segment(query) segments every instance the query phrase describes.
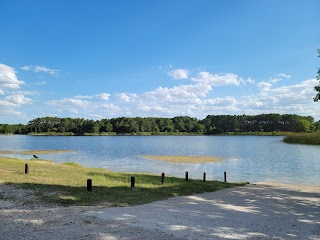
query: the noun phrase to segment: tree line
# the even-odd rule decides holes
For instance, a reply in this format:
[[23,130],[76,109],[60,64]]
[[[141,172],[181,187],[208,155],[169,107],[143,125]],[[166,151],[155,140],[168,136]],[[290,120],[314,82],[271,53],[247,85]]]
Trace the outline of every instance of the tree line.
[[301,116],[294,114],[272,114],[248,115],[209,115],[204,119],[200,120],[186,116],[179,116],[171,118],[147,117],[133,117],[135,118],[123,117],[97,120],[93,120],[81,118],[70,118],[48,117],[37,118],[29,121],[27,125],[17,124],[13,125],[7,124],[0,124],[0,133],[5,134],[56,133],[66,134],[67,133],[78,135],[93,134],[137,134],[141,133],[162,134],[186,133],[205,134],[215,134],[251,132],[313,132],[320,131],[320,121],[314,122],[314,118],[310,116]]

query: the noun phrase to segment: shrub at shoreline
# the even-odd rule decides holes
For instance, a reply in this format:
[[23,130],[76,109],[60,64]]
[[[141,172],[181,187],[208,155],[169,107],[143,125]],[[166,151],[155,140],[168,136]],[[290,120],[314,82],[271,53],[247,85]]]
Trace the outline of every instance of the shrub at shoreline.
[[285,137],[283,141],[287,143],[307,144],[312,145],[320,145],[320,133],[303,133],[301,134],[291,134]]

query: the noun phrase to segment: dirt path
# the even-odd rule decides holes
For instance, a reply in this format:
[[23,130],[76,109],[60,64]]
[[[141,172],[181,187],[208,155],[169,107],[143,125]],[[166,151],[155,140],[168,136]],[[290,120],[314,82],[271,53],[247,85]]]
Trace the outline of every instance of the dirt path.
[[125,208],[70,207],[66,208],[61,207],[53,208],[45,206],[32,197],[32,191],[18,190],[8,186],[1,186],[0,199],[5,200],[0,202],[0,239],[154,239],[268,239],[320,239],[320,187],[299,186],[271,183],[260,183],[215,192],[183,197],[178,197],[143,205]]

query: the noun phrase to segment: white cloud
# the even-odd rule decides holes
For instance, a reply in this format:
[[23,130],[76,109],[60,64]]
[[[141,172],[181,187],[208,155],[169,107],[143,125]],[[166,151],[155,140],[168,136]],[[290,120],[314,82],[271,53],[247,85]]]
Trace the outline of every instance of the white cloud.
[[20,85],[24,84],[24,82],[18,79],[16,75],[16,73],[14,69],[6,65],[2,64],[0,64],[0,88],[3,88],[16,89],[20,88]]
[[169,74],[173,79],[178,80],[183,79],[187,79],[189,74],[189,71],[186,69],[177,69],[170,71]]
[[254,84],[255,84],[255,80],[249,77],[245,82],[247,83]]
[[20,105],[27,104],[32,102],[32,99],[28,98],[23,95],[12,95],[8,96],[4,99],[12,103]]
[[[1,100],[0,102],[0,113],[1,119],[2,121],[6,119],[7,119],[8,123],[12,124],[15,123],[22,123],[19,121],[20,119],[27,120],[27,117],[19,111],[17,111],[10,107],[8,107],[4,109],[1,108],[2,107]],[[12,122],[12,117],[15,120],[13,121]],[[6,122],[5,120],[4,122]]]
[[84,95],[76,95],[78,96],[74,96],[73,98],[82,99],[92,99],[93,97],[94,96]]
[[74,107],[87,108],[90,104],[90,102],[83,100],[71,98],[63,98],[65,99],[57,100],[52,100],[45,102],[49,105],[57,106],[64,107],[62,106],[70,107]]
[[[82,117],[86,116],[87,117],[99,115],[103,114],[104,117],[113,116],[118,116],[124,113],[119,107],[113,104],[105,103],[106,100],[109,94],[103,95],[105,94],[98,94],[91,96],[77,96],[78,98],[72,97],[74,98],[65,98],[58,100],[52,100],[45,102],[46,105],[55,107],[55,111],[63,112],[67,111],[75,115],[73,117],[79,116],[77,117]],[[102,101],[96,101],[95,97],[101,99],[101,97],[105,99]],[[88,99],[92,99],[92,101],[79,99],[79,98]]]
[[24,66],[19,69],[23,70],[27,70],[27,71],[32,69],[32,67],[30,66]]
[[35,66],[34,69],[35,72],[43,72],[48,73],[52,75],[57,75],[59,74],[59,70],[55,69],[51,69],[44,66]]
[[18,105],[14,103],[12,103],[8,101],[6,101],[0,100],[0,107],[6,107],[4,108],[9,107],[17,107]]
[[289,79],[292,77],[291,75],[283,73],[277,74],[278,77]]
[[33,71],[37,73],[42,72],[47,73],[51,75],[55,76],[59,75],[60,70],[49,68],[48,68],[44,66],[33,66],[27,65],[20,68],[20,69],[28,71]]
[[121,109],[117,106],[113,104],[103,104],[103,107],[108,110],[114,110],[112,111],[116,110],[120,110]]
[[100,93],[102,94],[97,94],[96,96],[105,101],[108,101],[110,96],[110,94],[104,93]]
[[23,105],[32,103],[32,99],[24,96],[27,95],[34,95],[34,93],[27,91],[17,91],[24,83],[24,81],[18,79],[14,68],[4,64],[0,64],[0,93],[1,97],[0,102],[0,120],[3,122],[14,123],[18,123],[22,120],[26,122],[27,118],[22,112],[15,110]]
[[264,91],[268,91],[272,85],[271,83],[267,82],[260,82],[258,83],[257,84],[257,85],[260,89]]
[[320,118],[319,112],[318,114],[312,99],[314,92],[313,88],[318,82],[314,79],[304,81],[291,85],[279,87],[275,87],[269,82],[261,82],[257,84],[260,88],[259,92],[253,94],[247,95],[246,92],[239,96],[208,98],[208,96],[213,94],[211,86],[209,82],[200,83],[176,86],[171,88],[165,87],[159,87],[153,91],[146,92],[140,95],[136,99],[136,104],[127,106],[131,108],[131,112],[136,113],[137,116],[176,116],[185,114],[203,119],[207,114],[250,114],[254,115],[264,113],[276,112],[279,113],[293,113],[301,115],[309,115]]
[[[313,103],[312,99],[315,94],[314,87],[319,82],[314,79],[303,81],[293,84],[284,86],[280,86],[276,84],[283,76],[279,76],[268,80],[259,82],[251,78],[243,79],[237,75],[232,73],[220,74],[214,74],[207,72],[200,72],[195,78],[191,78],[192,82],[189,84],[183,84],[170,87],[158,87],[140,94],[132,93],[117,93],[113,94],[105,93],[100,93],[93,95],[80,95],[68,98],[48,101],[46,104],[54,107],[55,112],[61,111],[61,113],[67,112],[73,117],[96,117],[101,116],[105,118],[124,116],[135,117],[133,116],[150,117],[154,116],[163,117],[172,117],[182,115],[186,115],[199,118],[204,118],[209,114],[245,114],[254,115],[264,113],[295,113],[301,115],[309,115],[320,118],[320,115]],[[7,99],[2,105],[11,104],[15,104]],[[232,86],[236,90],[235,92],[230,92]],[[52,112],[53,108],[49,108],[47,112]],[[227,88],[223,88],[223,86],[231,86]],[[230,91],[226,94],[224,90]]]
[[314,87],[319,82],[315,79],[309,79],[311,80],[306,80],[301,82],[297,84],[285,86],[280,87],[271,89],[269,91],[271,96],[276,96],[280,98],[280,99],[284,99],[286,98],[291,100],[287,103],[289,104],[299,99],[300,104],[303,99],[307,101],[308,103],[313,98],[315,94]]
[[211,74],[208,72],[199,72],[196,78],[192,78],[192,80],[196,82],[201,83],[207,84],[211,86],[223,86],[234,85],[239,86],[243,79],[241,78],[237,75],[231,73],[219,74]]
[[27,95],[32,96],[39,95],[39,92],[35,91],[14,91],[14,94],[17,95]]
[[235,108],[236,102],[235,97],[215,98],[207,99],[208,95],[212,93],[212,86],[229,85],[229,84],[238,86],[241,82],[245,82],[241,78],[233,74],[226,74],[214,75],[209,73],[206,75],[201,75],[205,77],[194,80],[194,84],[180,85],[169,88],[170,87],[159,87],[151,91],[145,92],[140,95],[132,93],[121,93],[115,94],[116,99],[122,102],[120,106],[122,115],[129,114],[136,116],[161,116],[165,117],[181,115],[188,115],[197,117],[201,116],[202,117],[215,111],[226,109],[230,109]]
[[192,84],[175,86],[171,88],[163,87],[159,87],[153,91],[147,92],[143,94],[143,98],[144,97],[149,100],[161,101],[165,101],[166,100],[172,102],[173,100],[180,101],[182,100],[180,99],[189,99],[191,100],[197,98],[204,98],[212,89],[213,88],[209,85],[204,84],[200,83],[201,84]]
[[290,77],[291,79],[291,75],[281,73],[276,75],[278,77],[272,78],[268,81],[263,81],[256,84],[257,87],[261,89],[261,90],[265,92],[265,93],[263,94],[267,94],[266,92],[268,92],[271,87],[275,84],[283,80],[283,78],[289,79]]
[[206,105],[223,106],[235,105],[234,104],[236,103],[236,99],[233,97],[226,97],[224,98],[213,98],[204,100],[203,103]]
[[127,94],[123,93],[118,93],[120,94],[116,94],[116,97],[121,101],[126,102],[130,102],[130,98]]
[[137,94],[129,93],[118,93],[116,94],[115,95],[116,99],[122,102],[128,103],[131,102],[135,101],[135,100],[138,96]]
[[78,114],[79,112],[77,109],[73,108],[69,108],[68,111],[75,114]]
[[272,112],[284,114],[286,113],[302,115],[309,115],[320,119],[320,115],[317,110],[316,103],[313,102],[313,98],[315,94],[314,87],[317,83],[317,80],[313,79],[309,79],[296,84],[278,87],[271,87],[266,89],[262,87],[260,92],[256,94],[249,96],[243,96],[241,101],[237,103],[238,112],[241,114],[251,114],[268,113]]
[[269,82],[273,84],[274,84],[283,80],[280,78],[274,78],[269,81]]
[[163,114],[167,115],[173,112],[167,107],[155,106],[149,106],[143,103],[139,103],[141,104],[138,104],[137,109],[139,111],[147,113],[152,113],[152,115],[154,115],[158,116]]
[[108,101],[110,96],[111,96],[111,94],[103,93],[99,93],[101,94],[91,95],[78,95],[73,97],[73,98],[80,99],[92,99],[97,98],[101,100]]
[[218,103],[218,99],[212,100],[205,99],[213,90],[213,86],[219,86],[234,85],[239,86],[241,82],[245,82],[240,77],[234,74],[211,74],[208,72],[200,72],[197,77],[191,79],[196,83],[192,84],[175,86],[170,88],[166,87],[159,87],[152,91],[146,92],[141,95],[140,99],[144,104],[142,109],[148,109],[151,105],[153,110],[155,106],[167,108],[167,109],[172,108],[172,112],[178,111],[180,106],[181,110],[184,108],[183,113],[187,109],[193,109],[198,112],[203,104],[204,107],[206,104],[215,105],[222,104],[222,101],[229,102],[224,104],[233,105],[235,100],[225,99]]

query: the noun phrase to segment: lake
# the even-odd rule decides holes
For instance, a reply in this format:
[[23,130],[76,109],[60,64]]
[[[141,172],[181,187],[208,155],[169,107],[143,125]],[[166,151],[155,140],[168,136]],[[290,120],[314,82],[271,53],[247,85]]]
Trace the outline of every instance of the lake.
[[[315,146],[288,144],[282,142],[283,137],[275,136],[36,136],[14,135],[0,135],[0,150],[12,150],[16,151],[29,150],[74,150],[74,152],[40,155],[42,159],[52,160],[56,162],[74,162],[90,167],[101,167],[112,171],[131,172],[146,172],[158,174],[165,173],[173,176],[184,177],[187,170],[190,178],[201,179],[205,171],[208,179],[223,180],[223,174],[226,170],[228,181],[246,181],[250,182],[267,181],[274,181],[310,185],[320,185],[320,146]],[[142,155],[176,155],[199,156],[216,156],[225,158],[221,163],[189,164],[179,164],[147,159]],[[1,154],[5,156],[31,159],[32,155]]]

